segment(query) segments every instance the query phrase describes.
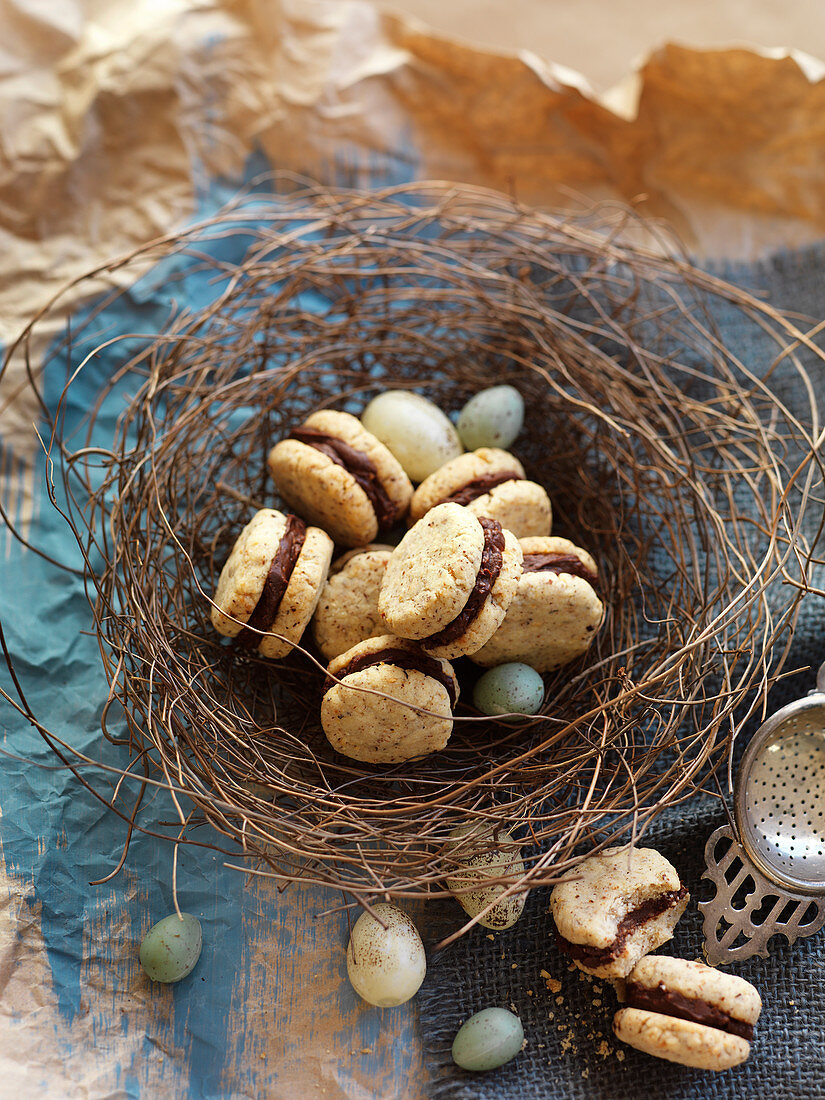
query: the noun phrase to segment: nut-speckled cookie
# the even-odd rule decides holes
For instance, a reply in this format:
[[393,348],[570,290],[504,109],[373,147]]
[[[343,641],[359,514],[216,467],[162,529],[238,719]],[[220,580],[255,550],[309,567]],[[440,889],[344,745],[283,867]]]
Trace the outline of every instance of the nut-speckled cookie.
[[300,639],[313,614],[327,575],[333,548],[333,542],[324,531],[307,525],[297,517],[271,509],[261,509],[242,530],[221,572],[211,612],[212,624],[219,633],[237,640],[239,644],[270,658],[279,658],[287,654]]
[[499,627],[514,596],[521,571],[522,552],[517,539],[493,520],[478,517],[461,505],[447,502],[432,509],[409,530],[390,557],[379,599],[379,613],[389,632],[420,641],[425,650],[439,657],[450,658],[475,652],[485,644]]
[[691,1067],[720,1071],[741,1064],[749,1055],[754,1028],[761,1011],[761,1000],[756,989],[744,979],[699,963],[665,956],[650,955],[641,960],[628,975],[625,984],[625,1006],[614,1017],[614,1032],[620,1040],[648,1054]]
[[581,862],[575,870],[575,877],[554,887],[551,897],[551,910],[555,921],[558,946],[583,970],[601,978],[624,978],[640,958],[668,941],[690,898],[673,866],[659,853],[652,849],[610,848]]
[[603,620],[604,606],[597,592],[598,582],[596,564],[587,552],[566,539],[555,537],[521,539],[523,570],[515,595],[502,624],[489,642],[471,657],[478,664],[489,667],[512,661],[524,662],[542,673],[558,668],[576,659],[587,650]]
[[414,523],[439,503],[452,502],[462,504],[475,514],[495,519],[519,538],[550,535],[552,520],[552,508],[546,492],[538,483],[526,480],[522,464],[509,452],[494,448],[481,448],[453,459],[427,478],[414,492],[410,507],[410,520]]
[[[453,709],[458,696],[458,685],[451,664],[426,654],[414,642],[388,635],[365,640],[333,660],[327,671],[341,683],[327,678],[321,705],[321,724],[331,745],[342,754],[362,762],[394,763],[425,755],[443,748],[450,738],[453,724]],[[422,713],[412,707],[418,707],[433,713]]]
[[337,542],[347,546],[357,546],[372,542],[379,530],[389,529],[405,515],[412,493],[412,486],[401,466],[388,449],[355,418],[347,413],[327,410],[315,413],[271,449],[268,459],[269,469],[280,495],[300,515],[324,528]]
[[392,547],[379,544],[371,544],[365,547],[350,551],[333,562],[327,582],[321,594],[312,623],[313,634],[316,644],[328,661],[368,638],[384,634],[386,630],[378,611],[378,598]]

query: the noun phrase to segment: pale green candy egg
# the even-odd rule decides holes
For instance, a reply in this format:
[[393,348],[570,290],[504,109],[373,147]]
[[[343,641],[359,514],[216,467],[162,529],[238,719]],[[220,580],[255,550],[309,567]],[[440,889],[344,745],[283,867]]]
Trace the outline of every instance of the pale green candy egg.
[[465,1022],[457,1033],[452,1046],[452,1056],[457,1065],[466,1070],[480,1072],[495,1069],[512,1060],[522,1049],[524,1038],[523,1026],[519,1017],[503,1008],[492,1007],[480,1011]]
[[405,1003],[419,990],[426,973],[426,956],[418,930],[407,914],[387,902],[372,906],[375,916],[365,911],[354,925],[347,950],[347,967],[349,979],[356,992],[368,1003],[381,1007],[390,1007]]
[[469,400],[460,413],[457,425],[460,438],[467,450],[475,450],[482,447],[508,448],[520,433],[524,418],[524,401],[518,390],[508,384],[482,390]]
[[493,716],[512,712],[528,715],[536,714],[540,710],[544,696],[544,685],[540,674],[528,665],[518,662],[511,662],[490,669],[480,677],[474,688],[473,699],[475,705],[482,713]]
[[200,956],[202,948],[202,933],[199,921],[191,914],[183,913],[180,918],[176,912],[157,922],[147,933],[140,946],[139,958],[142,968],[151,980],[166,983],[174,983],[186,977],[194,968]]
[[436,405],[419,395],[405,391],[389,391],[379,395],[368,404],[361,417],[364,427],[384,443],[397,459],[411,480],[419,483],[447,462],[463,453],[464,449],[455,428],[448,418]]

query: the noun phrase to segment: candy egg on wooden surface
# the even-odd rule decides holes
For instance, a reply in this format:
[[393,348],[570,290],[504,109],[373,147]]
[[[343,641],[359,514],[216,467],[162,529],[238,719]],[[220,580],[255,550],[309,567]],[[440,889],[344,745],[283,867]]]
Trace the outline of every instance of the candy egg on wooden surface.
[[522,430],[524,416],[524,401],[518,390],[507,384],[482,390],[469,400],[460,413],[457,424],[459,437],[467,450],[475,450],[483,447],[508,448]]
[[[524,907],[527,892],[511,894],[496,901],[512,883],[524,874],[524,864],[519,849],[506,849],[497,845],[512,843],[512,837],[503,829],[496,830],[494,836],[490,828],[477,824],[466,824],[453,829],[447,849],[456,866],[447,879],[447,886],[470,918],[488,909],[478,922],[482,926],[502,931],[516,923]],[[505,877],[510,880],[507,884],[492,882],[488,880]]]
[[151,980],[166,983],[172,983],[182,980],[194,969],[202,951],[202,930],[197,918],[187,913],[180,914],[173,913],[159,921],[148,931],[141,944],[139,954],[140,965]]
[[366,910],[354,925],[347,950],[347,967],[349,979],[356,992],[367,1002],[379,1007],[391,1007],[405,1003],[419,990],[426,973],[426,958],[422,941],[415,925],[408,915],[389,903],[373,905],[374,916]]
[[492,716],[510,713],[534,715],[541,709],[544,697],[544,683],[540,674],[528,665],[520,662],[510,662],[495,667],[484,673],[476,683],[473,693],[473,704],[484,714]]
[[454,426],[441,409],[420,395],[405,391],[388,391],[379,395],[368,404],[361,417],[362,424],[390,450],[410,478],[416,482],[422,481],[442,465],[461,454],[464,449]]
[[510,1061],[521,1051],[524,1041],[524,1031],[519,1017],[503,1008],[490,1007],[475,1014],[464,1023],[456,1034],[452,1047],[452,1056],[455,1063],[465,1070],[476,1072],[488,1071],[499,1067]]

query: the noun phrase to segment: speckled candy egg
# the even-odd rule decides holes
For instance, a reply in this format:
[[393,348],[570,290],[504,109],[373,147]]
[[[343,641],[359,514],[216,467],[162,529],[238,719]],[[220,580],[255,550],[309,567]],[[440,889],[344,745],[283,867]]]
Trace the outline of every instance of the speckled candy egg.
[[496,901],[507,890],[507,885],[500,883],[489,883],[490,879],[505,877],[513,882],[524,874],[524,864],[519,850],[498,848],[498,844],[512,843],[512,837],[505,830],[499,830],[493,838],[483,826],[469,824],[453,829],[447,851],[457,864],[456,868],[447,879],[447,885],[469,917],[475,917],[494,903],[478,922],[485,927],[497,930],[507,929],[517,921],[524,907],[527,892],[513,894]]
[[140,946],[139,957],[141,966],[151,980],[166,983],[172,983],[182,980],[193,970],[200,956],[202,948],[202,933],[199,921],[192,914],[184,913],[179,917],[177,913],[173,913],[159,921],[148,931]]
[[371,914],[365,911],[354,925],[347,950],[347,968],[350,981],[356,992],[368,1003],[381,1007],[390,1007],[405,1003],[419,990],[426,973],[426,961],[424,948],[416,926],[406,914],[391,904],[383,903],[373,906],[374,913],[385,924],[386,928]]
[[533,715],[540,710],[544,697],[544,685],[541,675],[528,665],[520,662],[510,662],[490,669],[482,675],[476,683],[473,693],[474,704],[482,713],[492,716],[513,712],[518,714]]
[[361,417],[364,427],[384,443],[400,463],[411,480],[419,483],[447,462],[463,453],[464,449],[455,428],[448,418],[436,405],[419,395],[405,391],[388,391],[376,397],[368,404]]
[[504,1008],[492,1007],[476,1013],[463,1024],[456,1035],[452,1047],[452,1056],[455,1063],[465,1070],[480,1072],[494,1069],[510,1061],[521,1051],[524,1041],[524,1032],[520,1018]]
[[459,436],[466,449],[471,451],[484,447],[507,449],[521,432],[524,418],[524,401],[518,390],[508,384],[482,390],[469,400],[460,413],[457,425]]

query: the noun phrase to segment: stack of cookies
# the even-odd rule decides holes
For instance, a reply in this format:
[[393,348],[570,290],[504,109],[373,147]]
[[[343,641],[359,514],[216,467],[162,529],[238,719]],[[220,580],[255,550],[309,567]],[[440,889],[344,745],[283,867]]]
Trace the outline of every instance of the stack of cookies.
[[[519,661],[548,673],[584,654],[604,617],[595,561],[587,552],[565,538],[551,537],[552,507],[545,488],[529,479],[518,457],[498,447],[481,447],[454,457],[425,477],[416,489],[392,449],[349,413],[326,410],[315,413],[272,448],[267,463],[278,493],[292,513],[262,508],[241,532],[220,576],[210,615],[215,629],[249,650],[277,660],[297,645],[311,621],[315,645],[329,664],[320,702],[321,724],[334,749],[359,761],[395,763],[442,749],[450,738],[459,688],[452,661],[466,656],[484,668]],[[397,545],[379,542],[405,521],[408,529]],[[394,450],[404,457],[409,451],[409,440],[401,439]],[[333,562],[335,544],[345,551]]]
[[575,876],[553,888],[550,907],[555,922],[557,946],[578,968],[594,976],[613,982],[623,1005],[614,1016],[614,1032],[620,1040],[645,1053],[690,1067],[720,1071],[739,1065],[747,1059],[762,1004],[757,990],[743,978],[720,972],[702,963],[651,953],[670,940],[690,898],[674,866],[654,848],[608,848],[583,860],[576,868]]

